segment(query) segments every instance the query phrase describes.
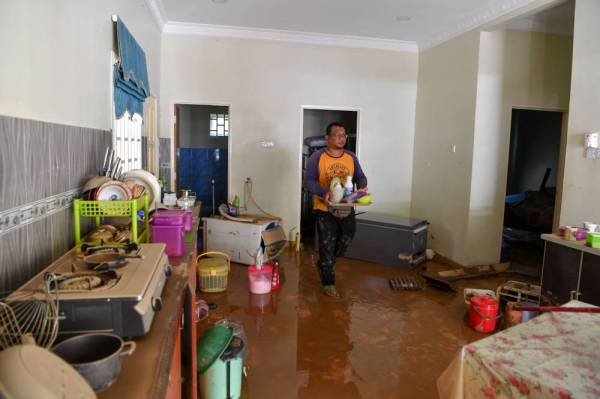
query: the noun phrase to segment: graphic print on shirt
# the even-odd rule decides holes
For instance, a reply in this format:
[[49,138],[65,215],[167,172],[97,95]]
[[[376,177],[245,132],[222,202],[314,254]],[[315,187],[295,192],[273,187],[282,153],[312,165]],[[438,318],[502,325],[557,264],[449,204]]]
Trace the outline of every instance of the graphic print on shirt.
[[329,187],[331,185],[331,181],[335,178],[339,178],[342,183],[345,181],[346,176],[353,174],[348,167],[347,163],[337,162],[329,164],[325,169],[326,183],[327,181],[326,187]]

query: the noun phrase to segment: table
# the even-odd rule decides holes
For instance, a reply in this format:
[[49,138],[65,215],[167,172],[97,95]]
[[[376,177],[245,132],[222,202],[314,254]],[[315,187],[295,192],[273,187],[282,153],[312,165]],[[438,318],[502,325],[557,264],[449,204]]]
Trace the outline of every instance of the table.
[[[529,321],[465,346],[437,381],[439,397],[443,399],[474,398],[561,398],[600,398],[600,314],[574,313],[544,313]],[[584,302],[571,301],[563,306],[590,306]]]

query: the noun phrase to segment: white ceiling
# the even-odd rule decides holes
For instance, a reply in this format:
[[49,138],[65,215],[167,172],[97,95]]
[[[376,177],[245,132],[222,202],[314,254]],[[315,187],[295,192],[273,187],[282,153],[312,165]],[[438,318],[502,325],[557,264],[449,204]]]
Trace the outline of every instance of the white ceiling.
[[553,0],[227,0],[221,3],[210,0],[146,0],[163,31],[174,33],[185,33],[307,42],[321,41],[325,44],[351,45],[361,43],[368,47],[410,50],[426,49],[497,18],[533,4]]
[[562,35],[572,35],[574,26],[575,0],[571,0],[566,3],[550,9],[512,21],[507,27],[509,29],[524,30],[529,31],[550,33]]

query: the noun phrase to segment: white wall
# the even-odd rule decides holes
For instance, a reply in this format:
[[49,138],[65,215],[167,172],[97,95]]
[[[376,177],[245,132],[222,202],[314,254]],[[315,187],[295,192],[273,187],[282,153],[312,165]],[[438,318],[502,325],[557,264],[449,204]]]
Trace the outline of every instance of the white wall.
[[[479,40],[479,32],[471,32],[458,37],[420,54],[416,120],[411,216],[428,220],[431,224],[428,246],[458,262],[465,261],[465,240],[467,232],[467,225],[473,145]],[[449,151],[455,144],[456,153]]]
[[573,60],[567,147],[566,151],[561,212],[560,219],[560,224],[579,225],[584,221],[600,220],[600,162],[584,158],[583,137],[585,133],[600,131],[600,26],[598,22],[600,18],[600,3],[596,0],[576,0],[573,52]]
[[[369,179],[369,185],[376,201],[371,210],[408,215],[410,207],[415,106],[418,54],[261,41],[215,38],[165,34],[162,43],[161,90],[161,137],[168,137],[172,132],[170,116],[174,102],[230,104],[230,196],[242,194],[244,178],[248,176],[254,180],[254,196],[263,208],[284,218],[286,229],[299,224],[300,206],[300,171],[303,105],[330,107],[346,107],[360,109],[359,147],[361,163]],[[275,141],[274,149],[261,149],[258,144],[261,139]]]
[[568,109],[571,65],[572,37],[568,36],[509,30],[502,30],[493,32],[482,32],[480,40],[479,64],[474,144],[466,253],[463,258],[467,265],[499,262],[500,256],[509,153],[512,108],[527,108],[564,111]]
[[152,94],[158,97],[160,85],[160,33],[143,0],[72,1],[64,0],[0,0],[0,47],[2,51],[2,60],[0,64],[0,114],[77,126],[104,129],[111,129],[110,66],[110,54],[113,43],[112,13],[121,16],[136,39],[146,52]]

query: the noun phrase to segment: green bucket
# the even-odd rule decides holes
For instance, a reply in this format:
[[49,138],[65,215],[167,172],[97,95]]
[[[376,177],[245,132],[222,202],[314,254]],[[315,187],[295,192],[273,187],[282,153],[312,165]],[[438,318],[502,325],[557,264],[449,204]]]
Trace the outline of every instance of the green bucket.
[[[198,350],[198,364],[200,399],[237,399],[241,397],[243,362],[243,343],[238,337],[234,338],[232,330],[226,327],[217,325],[210,328],[204,333],[199,343]],[[241,347],[242,350],[236,350],[233,346]]]

